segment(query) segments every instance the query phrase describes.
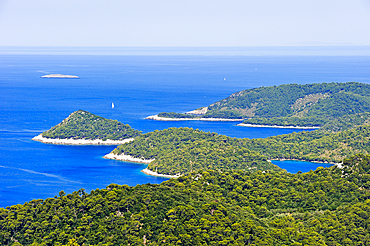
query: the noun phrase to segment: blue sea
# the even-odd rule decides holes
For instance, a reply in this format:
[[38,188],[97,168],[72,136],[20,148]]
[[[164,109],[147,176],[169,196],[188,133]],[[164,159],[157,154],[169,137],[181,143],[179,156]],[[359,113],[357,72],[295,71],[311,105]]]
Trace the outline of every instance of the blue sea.
[[[155,52],[141,51],[115,53],[112,49],[108,52],[86,52],[77,48],[68,51],[61,49],[14,49],[1,48],[0,53],[0,207],[22,204],[33,199],[43,199],[56,196],[63,189],[67,194],[82,188],[88,191],[104,188],[112,183],[132,185],[151,183],[160,183],[168,179],[145,175],[141,171],[146,165],[102,159],[116,146],[72,146],[50,145],[32,141],[31,138],[59,123],[71,113],[77,110],[82,109],[106,118],[118,120],[146,133],[158,129],[165,129],[171,127],[188,127],[239,138],[265,138],[271,136],[290,133],[297,130],[285,129],[240,127],[231,122],[165,122],[145,120],[146,116],[153,115],[164,111],[184,112],[208,105],[224,98],[235,92],[249,88],[294,83],[302,84],[309,83],[357,81],[370,84],[370,56],[303,55],[301,56],[281,55],[277,51],[274,56],[262,55],[240,55],[208,52],[201,55],[190,53],[166,53],[161,50]],[[293,173],[317,168],[317,164],[291,163],[282,167]],[[81,79],[44,79],[39,77],[53,73],[76,75]]]

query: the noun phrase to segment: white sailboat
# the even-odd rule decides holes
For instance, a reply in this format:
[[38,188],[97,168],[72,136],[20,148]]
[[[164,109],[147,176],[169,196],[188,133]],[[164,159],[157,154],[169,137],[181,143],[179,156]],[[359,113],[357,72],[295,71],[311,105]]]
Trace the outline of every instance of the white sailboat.
[[112,101],[112,108],[114,108],[114,103]]

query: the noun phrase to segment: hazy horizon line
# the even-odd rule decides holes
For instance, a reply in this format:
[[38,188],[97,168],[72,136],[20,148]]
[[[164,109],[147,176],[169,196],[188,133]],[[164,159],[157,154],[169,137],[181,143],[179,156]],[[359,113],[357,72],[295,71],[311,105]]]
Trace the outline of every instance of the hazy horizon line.
[[302,46],[296,45],[291,46],[0,46],[0,54],[3,55],[173,55],[226,56],[370,56],[370,45],[306,45]]

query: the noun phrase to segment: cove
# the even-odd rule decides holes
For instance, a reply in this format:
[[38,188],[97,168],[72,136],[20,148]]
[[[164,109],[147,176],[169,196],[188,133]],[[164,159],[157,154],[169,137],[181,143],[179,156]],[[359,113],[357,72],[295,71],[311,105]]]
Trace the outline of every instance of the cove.
[[287,172],[292,173],[296,173],[300,171],[304,173],[304,172],[308,172],[311,170],[315,170],[319,167],[324,167],[324,168],[333,166],[335,164],[324,163],[310,162],[306,161],[286,160],[282,161],[276,160],[272,160],[271,162],[276,165],[283,169],[287,170]]

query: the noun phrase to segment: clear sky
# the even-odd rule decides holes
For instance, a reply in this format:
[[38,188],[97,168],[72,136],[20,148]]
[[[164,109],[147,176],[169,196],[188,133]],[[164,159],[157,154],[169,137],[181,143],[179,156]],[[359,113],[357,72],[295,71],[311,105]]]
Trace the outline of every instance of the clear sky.
[[200,47],[231,46],[295,46],[328,45],[370,45],[370,0],[364,0],[0,0],[0,46],[88,46],[169,47],[190,46]]

